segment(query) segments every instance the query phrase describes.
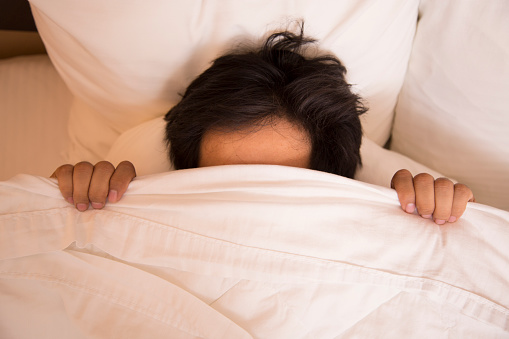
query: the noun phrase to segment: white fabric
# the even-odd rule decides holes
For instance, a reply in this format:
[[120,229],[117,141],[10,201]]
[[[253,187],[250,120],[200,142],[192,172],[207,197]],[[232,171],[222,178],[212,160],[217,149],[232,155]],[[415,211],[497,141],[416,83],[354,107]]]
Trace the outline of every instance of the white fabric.
[[[348,79],[367,102],[371,112],[363,118],[364,130],[372,140],[381,145],[389,138],[394,108],[406,69],[417,19],[418,0],[356,0],[340,1],[332,0],[310,1],[295,0],[271,1],[208,0],[204,1],[124,0],[55,1],[31,0],[32,9],[40,33],[51,59],[78,101],[72,110],[69,126],[73,138],[72,153],[77,155],[76,161],[84,160],[95,161],[102,160],[117,137],[128,129],[165,113],[179,100],[178,93],[182,93],[192,79],[208,67],[211,61],[238,43],[247,40],[258,40],[267,32],[286,28],[293,20],[303,18],[306,22],[305,33],[320,40],[319,47],[337,55],[345,64],[348,70]],[[97,133],[96,126],[103,126],[101,133]]]
[[[358,168],[355,175],[355,179],[372,184],[389,187],[393,176],[399,169],[408,169],[414,176],[420,173],[427,173],[436,178],[444,177],[444,175],[401,154],[384,148],[378,145],[367,137],[363,137],[362,144],[360,150],[362,161],[362,166]],[[454,182],[458,182],[452,177],[448,178]]]
[[68,161],[68,151],[69,140],[67,129],[71,94],[51,63],[47,55],[34,55],[0,60],[0,180],[5,180],[19,173],[24,173],[44,176],[48,176],[60,165]]
[[509,2],[504,0],[477,1],[473,0],[424,0],[420,9],[420,18],[407,74],[397,107],[391,148],[448,176],[452,176],[472,189],[478,202],[509,210],[509,23]]
[[122,161],[128,160],[134,164],[137,175],[142,176],[166,172],[173,169],[173,167],[168,156],[168,151],[165,142],[165,129],[166,123],[163,117],[158,117],[128,130],[120,135],[113,144],[105,159],[116,165]]
[[471,202],[458,223],[438,226],[417,216],[404,213],[399,206],[394,191],[324,173],[295,168],[272,166],[226,166],[179,171],[135,179],[123,200],[100,211],[91,210],[81,213],[64,201],[53,180],[21,175],[0,184],[0,333],[9,338],[90,338],[132,337],[137,338],[364,338],[368,337],[459,338],[508,338],[509,331],[509,212]]
[[[143,176],[165,172],[174,169],[168,158],[168,152],[165,143],[165,128],[166,124],[163,117],[158,117],[135,127],[121,134],[114,143],[105,159],[116,165],[122,161],[128,160],[133,163],[139,176]],[[442,174],[398,153],[382,148],[365,136],[360,149],[363,166],[356,171],[355,179],[382,186],[389,186],[393,175],[400,169],[407,169],[415,175],[423,172],[431,174],[436,178],[444,176]]]

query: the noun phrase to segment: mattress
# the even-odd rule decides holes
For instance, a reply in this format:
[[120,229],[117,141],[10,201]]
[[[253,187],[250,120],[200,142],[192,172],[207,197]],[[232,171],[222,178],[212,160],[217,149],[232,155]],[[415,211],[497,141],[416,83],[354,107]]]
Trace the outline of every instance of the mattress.
[[0,180],[5,180],[19,173],[25,173],[43,176],[49,176],[59,165],[68,162],[68,149],[69,139],[67,129],[69,112],[72,96],[68,89],[56,71],[47,55],[38,55],[34,56],[26,56],[0,60],[0,134],[1,138],[0,147]]

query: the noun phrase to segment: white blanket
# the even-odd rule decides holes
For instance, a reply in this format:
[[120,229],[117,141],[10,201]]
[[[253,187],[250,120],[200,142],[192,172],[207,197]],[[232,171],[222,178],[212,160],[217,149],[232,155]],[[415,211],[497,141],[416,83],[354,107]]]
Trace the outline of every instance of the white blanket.
[[509,338],[509,213],[472,202],[458,223],[438,226],[415,215],[407,215],[401,210],[394,191],[320,172],[286,167],[249,165],[217,167],[179,171],[138,178],[132,182],[127,194],[119,203],[107,205],[103,210],[80,213],[62,198],[55,181],[23,174],[0,184],[0,338],[331,338],[367,337],[458,338]]

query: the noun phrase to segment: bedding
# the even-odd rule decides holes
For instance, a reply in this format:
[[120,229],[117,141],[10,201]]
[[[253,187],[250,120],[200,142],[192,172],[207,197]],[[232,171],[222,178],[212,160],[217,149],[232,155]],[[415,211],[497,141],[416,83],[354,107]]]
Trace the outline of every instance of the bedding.
[[[509,338],[509,212],[477,203],[469,203],[463,217],[457,223],[440,226],[402,211],[394,190],[311,170],[272,166],[228,166],[171,172],[162,138],[164,125],[162,117],[187,85],[214,58],[246,37],[252,39],[304,17],[308,34],[320,39],[319,48],[333,52],[348,66],[348,79],[370,108],[362,123],[366,135],[360,148],[364,165],[356,174],[356,179],[387,187],[394,172],[401,168],[455,178],[471,186],[479,202],[507,209],[507,105],[507,4],[502,0],[488,2],[423,0],[271,1],[106,1],[31,0],[32,10],[49,55],[0,60],[0,181],[22,172],[41,176],[21,175],[0,183],[0,338],[288,338]],[[81,213],[62,198],[54,180],[46,178],[59,164],[87,160],[94,162],[105,158],[115,163],[128,159],[135,164],[138,174],[121,202]],[[381,148],[392,135],[391,150]]]
[[[68,117],[67,162],[74,163],[84,160],[94,163],[107,157],[120,136],[141,124],[162,116],[179,100],[179,96],[194,77],[205,69],[214,58],[242,42],[259,40],[264,34],[289,27],[299,19],[305,20],[306,34],[318,38],[318,50],[336,54],[348,68],[347,79],[364,99],[370,111],[362,117],[367,142],[382,146],[390,142],[390,149],[438,173],[470,185],[478,202],[509,210],[509,185],[508,122],[509,61],[507,23],[508,3],[503,0],[485,2],[465,1],[416,0],[306,1],[298,0],[243,2],[227,1],[106,1],[96,0],[81,2],[65,0],[49,1],[31,0],[32,11],[51,60],[73,95]],[[392,160],[393,154],[380,150],[376,155],[379,160],[386,156]],[[388,185],[385,172],[373,182]],[[158,159],[151,173],[162,163]]]
[[509,338],[509,212],[470,202],[463,217],[457,223],[441,226],[402,211],[393,190],[325,173],[289,167],[258,165],[237,165],[184,170],[136,178],[122,200],[103,209],[79,212],[62,198],[55,180],[22,174],[0,184],[0,331],[5,337],[76,338],[148,337],[153,338],[335,338],[340,337]]

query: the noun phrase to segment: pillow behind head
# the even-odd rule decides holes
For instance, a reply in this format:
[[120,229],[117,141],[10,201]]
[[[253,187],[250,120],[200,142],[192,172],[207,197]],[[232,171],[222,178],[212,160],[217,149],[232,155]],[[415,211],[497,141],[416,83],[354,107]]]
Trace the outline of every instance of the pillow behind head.
[[[120,134],[141,123],[162,115],[179,100],[179,95],[195,77],[208,67],[210,62],[236,43],[262,37],[269,32],[284,29],[297,18],[305,20],[305,34],[318,39],[320,48],[333,52],[346,66],[348,81],[355,85],[354,90],[366,99],[370,111],[363,119],[364,132],[379,144],[384,144],[389,137],[394,107],[403,79],[410,51],[417,18],[418,0],[362,0],[338,1],[334,0],[304,1],[295,0],[243,2],[232,0],[216,1],[108,0],[71,1],[65,0],[50,1],[31,0],[32,8],[41,37],[56,68],[80,103],[71,112],[69,131],[74,136],[72,148],[74,154],[88,154],[91,162],[100,160],[105,157],[114,141]],[[102,126],[100,136],[93,126]],[[89,123],[83,125],[83,119],[90,119]]]

